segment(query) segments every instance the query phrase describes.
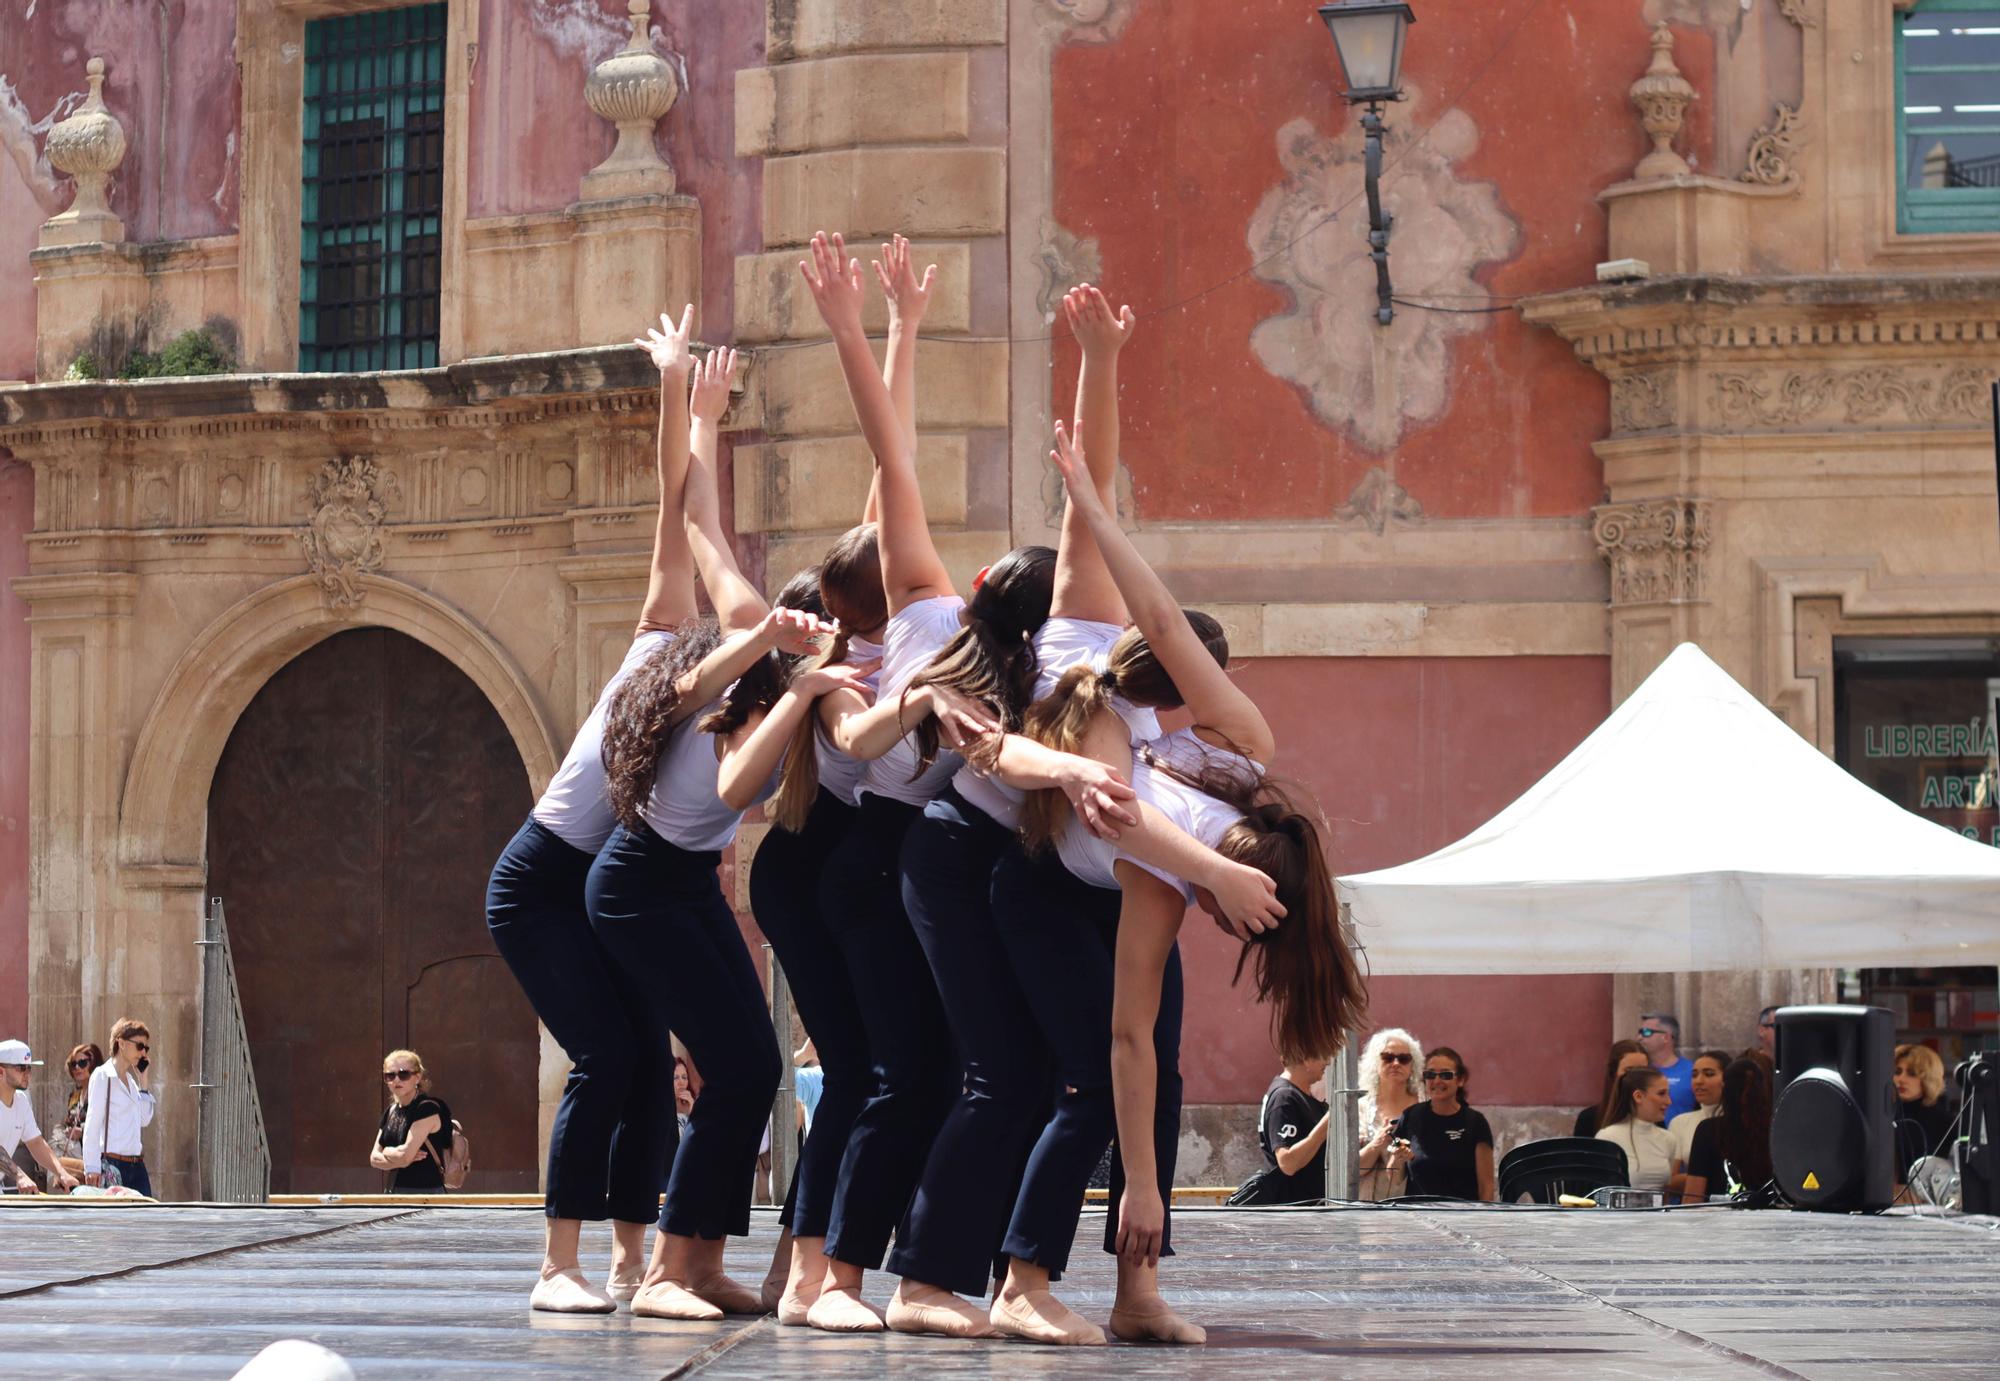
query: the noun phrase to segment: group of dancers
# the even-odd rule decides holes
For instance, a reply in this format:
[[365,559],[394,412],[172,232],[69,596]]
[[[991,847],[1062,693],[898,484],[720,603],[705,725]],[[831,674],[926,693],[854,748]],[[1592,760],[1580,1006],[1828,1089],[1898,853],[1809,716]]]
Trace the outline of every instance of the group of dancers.
[[[735,352],[690,350],[692,308],[638,340],[660,371],[659,510],[648,590],[635,639],[543,795],[492,871],[487,916],[497,946],[573,1067],[552,1128],[546,1176],[547,1246],[533,1308],[691,1319],[775,1312],[780,1324],[1102,1345],[1106,1333],[1057,1300],[1090,1176],[1115,1140],[1105,1248],[1118,1256],[1112,1335],[1194,1344],[1205,1336],[1159,1293],[1181,1109],[1182,970],[1175,936],[1191,903],[1237,938],[1282,1055],[1325,1055],[1359,1015],[1363,985],[1339,924],[1318,809],[1264,771],[1276,748],[1269,723],[1226,673],[1227,641],[1215,619],[1179,606],[1116,521],[1117,359],[1136,322],[1089,285],[1066,294],[1062,313],[1082,352],[1073,428],[1055,427],[1053,458],[1067,490],[1059,547],[1019,546],[980,572],[962,597],[932,542],[916,470],[914,348],[937,270],[918,273],[900,236],[873,262],[890,323],[880,372],[863,328],[864,276],[838,236],[816,236],[800,271],[831,336],[875,471],[862,521],[767,602],[736,565],[719,516],[715,450]],[[761,802],[772,822],[749,871],[753,917],[783,966],[825,1078],[781,1219],[786,1229],[761,1291],[724,1275],[724,1239],[748,1233],[753,1165],[782,1072],[764,990],[717,876],[744,811]],[[704,1081],[677,1148],[673,1097],[654,1057],[677,1035]],[[610,1219],[612,1272],[601,1289],[581,1273],[580,1224]],[[885,1312],[864,1299],[864,1273],[885,1268],[901,1279]],[[1193,727],[1164,733],[1157,713],[1182,708]]]

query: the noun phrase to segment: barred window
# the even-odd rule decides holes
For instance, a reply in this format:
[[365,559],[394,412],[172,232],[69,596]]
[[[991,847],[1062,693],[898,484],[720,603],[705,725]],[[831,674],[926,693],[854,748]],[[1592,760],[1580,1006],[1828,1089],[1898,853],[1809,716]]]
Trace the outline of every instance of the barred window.
[[446,4],[438,3],[317,20],[306,24],[300,337],[300,369],[311,372],[415,368],[437,364],[439,327]]
[[1910,11],[1896,16],[1896,119],[1898,139],[1898,229],[1904,232],[2000,232],[2000,0],[1922,0]]

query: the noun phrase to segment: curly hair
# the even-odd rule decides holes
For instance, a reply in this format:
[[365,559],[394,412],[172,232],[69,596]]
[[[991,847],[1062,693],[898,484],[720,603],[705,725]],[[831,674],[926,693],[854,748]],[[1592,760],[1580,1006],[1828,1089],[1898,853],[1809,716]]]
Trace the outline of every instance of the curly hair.
[[652,790],[660,759],[675,724],[680,700],[679,681],[721,644],[720,628],[713,618],[697,618],[681,625],[669,643],[654,652],[620,686],[607,707],[601,756],[607,779],[607,791],[616,818],[629,829],[638,826],[643,805]]
[[1392,1041],[1402,1042],[1411,1056],[1406,1081],[1407,1092],[1414,1098],[1422,1097],[1421,1071],[1426,1058],[1422,1045],[1413,1035],[1403,1028],[1382,1028],[1371,1035],[1358,1058],[1358,1078],[1362,1093],[1360,1108],[1362,1126],[1372,1125],[1380,1098],[1383,1067],[1381,1057],[1386,1046]]

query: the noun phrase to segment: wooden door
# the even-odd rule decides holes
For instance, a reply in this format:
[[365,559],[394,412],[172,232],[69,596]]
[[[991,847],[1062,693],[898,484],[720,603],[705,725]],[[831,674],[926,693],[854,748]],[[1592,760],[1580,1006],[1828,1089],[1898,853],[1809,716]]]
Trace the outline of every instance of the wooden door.
[[272,1147],[273,1192],[367,1192],[384,1182],[366,1160],[385,1102],[380,1059],[391,1049],[408,1045],[424,1057],[431,1083],[473,1139],[476,1163],[468,1191],[532,1191],[537,1184],[537,1027],[532,1011],[492,946],[484,922],[484,888],[491,866],[530,806],[525,773],[503,722],[472,681],[437,652],[385,628],[337,633],[273,675],[240,718],[219,763],[209,799],[209,890],[224,899],[255,1074]]

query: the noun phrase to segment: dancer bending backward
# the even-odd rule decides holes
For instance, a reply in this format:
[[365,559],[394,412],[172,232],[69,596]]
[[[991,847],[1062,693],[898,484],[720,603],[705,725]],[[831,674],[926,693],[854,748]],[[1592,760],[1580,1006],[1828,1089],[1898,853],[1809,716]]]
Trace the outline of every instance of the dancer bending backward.
[[[648,589],[633,643],[580,729],[558,771],[492,870],[486,912],[492,937],[539,1017],[573,1063],[551,1131],[546,1167],[546,1254],[530,1306],[558,1312],[609,1312],[635,1295],[642,1275],[645,1227],[654,1220],[674,1135],[670,1109],[650,1072],[666,1055],[663,1041],[648,1048],[639,1040],[647,998],[606,956],[591,931],[584,896],[586,874],[615,823],[606,789],[601,749],[607,705],[642,664],[672,677],[695,665],[705,648],[699,640],[675,651],[675,630],[694,614],[694,563],[680,512],[689,454],[690,305],[676,327],[665,315],[649,341],[661,378],[658,462],[660,501]],[[612,1274],[603,1292],[583,1281],[577,1252],[581,1223],[609,1219],[614,1223]]]
[[[1119,1285],[1110,1325],[1119,1337],[1198,1343],[1206,1335],[1174,1314],[1158,1294],[1157,1261],[1171,1251],[1166,1209],[1179,1130],[1179,1076],[1163,1077],[1172,1053],[1161,1030],[1178,1032],[1180,999],[1175,940],[1189,905],[1199,905],[1246,942],[1236,968],[1252,967],[1258,1000],[1270,1002],[1273,1042],[1286,1061],[1335,1052],[1364,1005],[1364,985],[1340,926],[1316,805],[1263,775],[1275,746],[1268,722],[1225,673],[1226,647],[1202,637],[1119,527],[1084,459],[1058,426],[1055,459],[1076,515],[1086,524],[1144,640],[1145,656],[1129,646],[1115,650],[1106,673],[1077,667],[1031,717],[1029,731],[1060,747],[1079,747],[1130,777],[1144,821],[1157,813],[1230,861],[1258,870],[1275,883],[1275,903],[1259,921],[1194,875],[1139,859],[1125,840],[1109,848],[1074,821],[1057,830],[1064,802],[1044,792],[1025,819],[1030,842],[1054,835],[1064,866],[1083,882],[1120,889],[1113,975],[1107,992],[1101,969],[1080,965],[1096,979],[1087,995],[1069,987],[1061,996],[1089,1005],[1096,1032],[1109,1031],[1110,1079],[1119,1151],[1107,1245],[1119,1255]],[[1135,746],[1103,699],[1133,680],[1138,666],[1149,660],[1169,679],[1195,724]],[[1046,973],[1061,966],[1048,932],[1013,910],[1007,932],[1019,974]],[[1037,1273],[1017,1253],[1003,1295],[1038,1287]]]
[[[774,648],[794,655],[814,649],[814,637],[831,629],[810,614],[769,608],[738,570],[721,528],[711,428],[699,429],[682,492],[682,520],[695,565],[716,609],[716,620],[690,620],[666,656],[648,662],[622,685],[608,704],[603,749],[608,795],[618,822],[586,877],[586,903],[597,940],[644,996],[641,1048],[664,1053],[677,1033],[705,1081],[668,1175],[653,1256],[631,1310],[642,1316],[694,1319],[763,1311],[761,1297],[722,1274],[724,1237],[747,1234],[753,1163],[781,1072],[761,983],[715,874],[721,850],[732,841],[742,812],[721,802],[718,787],[720,742],[687,723]],[[719,417],[734,353],[719,351],[704,361],[695,393]],[[663,371],[675,361],[672,338],[650,342]],[[691,582],[674,596],[691,615],[695,596]],[[665,1087],[656,1095],[671,1108]]]
[[[865,1269],[879,1267],[957,1086],[949,1035],[930,970],[902,905],[899,858],[905,832],[956,771],[960,759],[950,752],[923,763],[908,727],[932,708],[930,691],[909,689],[918,672],[966,629],[969,615],[931,541],[915,470],[913,449],[862,332],[862,273],[839,239],[817,235],[801,272],[835,343],[852,404],[875,461],[880,498],[879,551],[887,610],[878,701],[868,708],[850,691],[829,708],[835,747],[867,763],[859,790],[859,818],[822,876],[822,913],[842,948],[867,1029],[876,1087],[854,1123],[840,1166],[825,1246],[829,1265],[806,1317],[811,1326],[844,1332],[880,1330],[883,1317],[860,1298]],[[1031,634],[1046,614],[1054,553],[1013,552],[986,575],[977,616],[1004,619],[1015,643]],[[897,312],[919,312],[934,283],[935,268],[918,277],[900,236],[877,263],[877,276]]]
[[[784,1273],[776,1311],[781,1325],[803,1325],[820,1293],[827,1265],[825,1243],[842,1159],[856,1118],[876,1086],[865,1026],[843,954],[822,913],[818,895],[828,859],[855,827],[864,763],[834,745],[832,734],[841,719],[872,705],[888,614],[878,548],[879,476],[871,485],[862,523],[838,540],[820,566],[820,588],[826,611],[841,627],[826,662],[874,666],[852,690],[822,696],[797,726],[784,761],[780,787],[766,811],[776,825],[761,842],[750,876],[750,899],[758,924],[783,966],[806,1028],[812,1034],[824,1074],[823,1090],[780,1217],[791,1234],[772,1270]],[[888,340],[882,375],[905,446],[915,447],[914,347],[929,291],[918,283],[908,292],[888,292]],[[883,255],[900,280],[907,260],[907,244],[899,240]]]
[[[1053,1058],[996,930],[990,899],[994,865],[1015,839],[1024,788],[1061,789],[1083,817],[1102,829],[1137,823],[1120,805],[1133,795],[1119,775],[1092,760],[995,733],[982,737],[948,790],[909,828],[901,857],[905,904],[934,975],[963,1068],[956,1099],[933,1145],[887,1265],[903,1277],[886,1319],[892,1329],[972,1337],[1035,1332],[1009,1314],[969,1305],[956,1294],[984,1295],[1001,1261],[999,1251],[1033,1137],[1047,1120]],[[1051,691],[1063,670],[1101,654],[1121,633],[1125,613],[1086,529],[1066,515],[1056,559],[1050,615],[1027,641],[1001,617],[981,617],[991,577],[974,597],[967,631],[912,683],[942,695],[971,697],[999,731],[1018,731],[1031,699]],[[1086,285],[1065,295],[1064,315],[1084,354],[1077,392],[1077,421],[1103,460],[1107,488],[1117,452],[1116,359],[1135,322],[1129,309],[1114,315],[1101,292]],[[926,759],[949,728],[932,719],[918,730]],[[1159,731],[1151,711],[1130,708],[1135,732],[1150,737]],[[990,774],[1003,753],[1007,761],[1006,782]]]

